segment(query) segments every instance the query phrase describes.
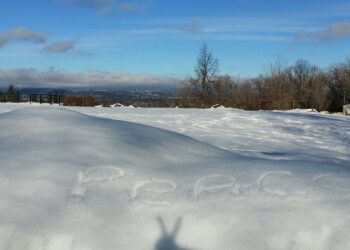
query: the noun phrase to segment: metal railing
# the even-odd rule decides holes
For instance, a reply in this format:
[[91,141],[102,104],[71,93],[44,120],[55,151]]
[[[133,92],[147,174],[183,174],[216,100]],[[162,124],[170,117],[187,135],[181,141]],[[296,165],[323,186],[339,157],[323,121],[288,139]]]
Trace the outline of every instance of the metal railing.
[[44,103],[49,103],[50,105],[55,104],[59,104],[60,106],[63,101],[63,96],[60,94],[29,94],[29,101],[31,105],[33,101],[34,102],[37,102],[41,104]]

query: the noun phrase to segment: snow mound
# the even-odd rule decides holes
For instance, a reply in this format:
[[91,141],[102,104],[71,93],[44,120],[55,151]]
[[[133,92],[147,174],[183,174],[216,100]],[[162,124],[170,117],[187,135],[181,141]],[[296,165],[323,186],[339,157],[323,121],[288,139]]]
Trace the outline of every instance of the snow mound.
[[124,105],[120,103],[114,103],[116,104],[112,104],[111,107],[124,107]]
[[[4,140],[8,140],[10,144],[17,147],[16,143],[23,145],[34,145],[30,148],[22,147],[16,150],[18,154],[29,154],[32,162],[35,155],[43,161],[49,161],[53,164],[63,158],[68,159],[74,159],[78,157],[84,161],[83,165],[91,165],[103,162],[107,163],[116,162],[122,165],[129,165],[140,168],[146,166],[156,168],[160,166],[164,169],[164,164],[170,167],[182,168],[177,163],[205,161],[212,157],[228,157],[229,153],[204,143],[199,142],[189,137],[174,132],[139,124],[121,121],[115,121],[88,116],[67,109],[33,108],[17,110],[1,115],[1,127],[3,131]],[[11,153],[7,149],[0,151],[4,156]],[[16,138],[10,139],[13,134],[20,135]],[[42,154],[49,151],[51,154]]]
[[[315,109],[300,109],[296,108],[298,109],[293,109],[285,111],[285,112],[289,112],[294,113],[292,112],[297,113],[317,113],[319,112]],[[274,111],[280,112],[280,110],[276,110]]]
[[183,135],[165,130],[135,123],[93,117],[62,108],[27,108],[0,114],[0,200],[0,250],[85,250],[146,249],[155,250],[176,249],[230,249],[234,246],[239,249],[349,249],[350,241],[346,232],[350,231],[350,217],[348,213],[350,206],[350,172],[341,162],[332,164],[305,160],[284,160],[274,156],[258,158],[245,156],[232,152],[226,151]]
[[226,107],[222,105],[218,104],[214,104],[216,105],[212,105],[211,108],[212,109],[226,109]]

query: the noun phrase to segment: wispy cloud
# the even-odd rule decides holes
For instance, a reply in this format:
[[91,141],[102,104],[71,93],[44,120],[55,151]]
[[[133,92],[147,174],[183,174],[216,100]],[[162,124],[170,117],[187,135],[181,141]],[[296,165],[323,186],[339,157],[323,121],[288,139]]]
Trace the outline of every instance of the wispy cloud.
[[194,34],[200,33],[204,31],[204,26],[200,20],[191,20],[187,22],[182,22],[174,24],[169,25],[168,27],[169,29],[187,33]]
[[275,42],[287,42],[291,40],[291,37],[286,35],[279,35],[259,34],[246,34],[243,33],[239,34],[211,34],[203,35],[199,38],[209,40],[213,40],[234,41],[256,41]]
[[[218,17],[196,17],[192,18],[173,18],[146,20],[138,20],[132,21],[134,27],[127,29],[122,29],[111,31],[114,35],[118,34],[124,38],[136,39],[140,38],[145,39],[160,39],[177,37],[181,37],[185,39],[231,40],[264,41],[292,41],[296,33],[302,30],[310,32],[320,28],[320,26],[300,20],[287,21],[282,18],[266,17],[228,17],[224,18]],[[124,25],[123,21],[120,22]]]
[[109,14],[114,11],[117,10],[123,13],[126,13],[139,11],[139,7],[136,3],[126,2],[122,2],[114,0],[56,0],[57,2],[62,3],[71,4],[89,8],[94,9],[97,11],[98,15],[105,15]]
[[57,2],[62,3],[71,4],[89,8],[96,9],[99,15],[104,15],[109,13],[115,9],[116,5],[116,4],[115,0],[57,0]]
[[47,34],[42,33],[33,31],[26,28],[18,28],[6,32],[0,33],[0,48],[3,47],[7,44],[12,42],[16,42],[20,41],[24,42],[45,43],[47,36]]
[[140,7],[136,4],[134,3],[130,3],[125,2],[117,4],[117,8],[120,12],[125,13],[137,12],[140,11]]
[[335,23],[324,29],[315,31],[307,32],[301,32],[297,34],[296,39],[301,40],[316,40],[321,41],[334,40],[343,38],[350,37],[350,23],[348,22],[345,22],[341,23]]
[[77,42],[74,40],[69,40],[65,41],[62,41],[54,42],[45,46],[42,50],[43,52],[47,53],[60,54],[69,52],[74,50]]
[[55,87],[53,88],[62,87],[92,87],[96,88],[103,87],[116,87],[140,85],[148,86],[157,85],[167,85],[177,83],[177,79],[162,76],[150,75],[135,75],[124,73],[117,73],[97,71],[92,71],[85,73],[74,73],[50,69],[45,71],[41,71],[33,69],[16,69],[14,70],[0,70],[0,84],[6,86],[10,83],[12,83],[19,87]]

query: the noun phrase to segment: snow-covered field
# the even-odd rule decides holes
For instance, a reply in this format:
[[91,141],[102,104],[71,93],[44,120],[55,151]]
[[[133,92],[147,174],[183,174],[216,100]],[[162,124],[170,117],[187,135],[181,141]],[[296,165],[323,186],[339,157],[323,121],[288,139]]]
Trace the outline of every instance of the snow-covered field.
[[250,112],[232,109],[209,109],[205,110],[175,109],[93,108],[69,108],[7,104],[0,104],[0,250],[100,250],[147,249],[151,250],[210,249],[297,250],[350,249],[350,118],[341,116],[300,112]]

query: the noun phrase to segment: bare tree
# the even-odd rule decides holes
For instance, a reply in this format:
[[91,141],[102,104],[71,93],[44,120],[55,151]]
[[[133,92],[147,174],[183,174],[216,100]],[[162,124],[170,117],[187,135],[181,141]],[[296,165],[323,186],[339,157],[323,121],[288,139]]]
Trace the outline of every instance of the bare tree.
[[232,106],[233,104],[234,99],[233,95],[235,91],[236,84],[234,80],[234,79],[227,75],[225,76],[220,76],[216,77],[216,78],[211,85],[212,91],[213,100],[213,104],[218,104],[223,105],[226,107]]
[[196,76],[191,82],[195,90],[198,94],[200,101],[203,107],[209,103],[211,85],[217,75],[218,71],[218,60],[214,58],[211,52],[208,48],[206,44],[204,44],[200,51],[197,61],[197,64],[195,68],[195,74]]
[[329,86],[328,87],[329,76],[320,70],[317,70],[311,84],[310,107],[315,109],[319,111],[323,111],[328,109],[331,102],[331,94]]
[[342,108],[342,106],[350,101],[350,58],[346,63],[342,63],[338,64],[332,66],[329,73],[330,75],[330,79],[329,84],[331,92],[332,100],[332,101],[330,105],[330,110],[333,111],[340,111]]
[[188,108],[193,106],[194,102],[193,97],[192,88],[191,84],[187,81],[183,81],[185,82],[182,82],[179,89],[178,90],[178,95],[179,93],[181,107],[185,107]]
[[[286,67],[282,61],[278,60],[276,62],[270,65],[270,68],[266,75],[264,82],[266,86],[265,100],[268,101],[270,100],[270,108],[266,109],[284,109],[289,108],[289,102],[291,90],[290,77]],[[265,103],[266,104],[269,102]]]
[[317,74],[318,70],[317,66],[312,65],[307,61],[303,59],[300,59],[296,61],[295,65],[291,67],[293,86],[294,86],[293,95],[293,99],[302,100],[303,106],[305,108],[309,108],[311,103],[311,99],[312,93],[311,94],[312,83]]
[[236,91],[235,95],[237,103],[236,102],[236,107],[239,108],[248,110],[252,110],[257,109],[258,104],[257,102],[258,98],[257,93],[254,88],[253,83],[250,81],[245,81],[239,85],[237,90]]

